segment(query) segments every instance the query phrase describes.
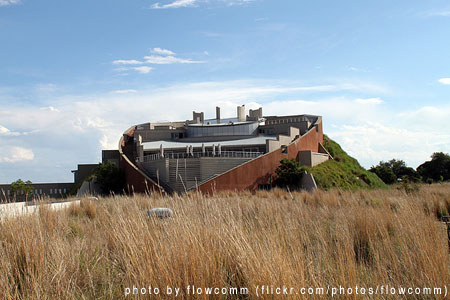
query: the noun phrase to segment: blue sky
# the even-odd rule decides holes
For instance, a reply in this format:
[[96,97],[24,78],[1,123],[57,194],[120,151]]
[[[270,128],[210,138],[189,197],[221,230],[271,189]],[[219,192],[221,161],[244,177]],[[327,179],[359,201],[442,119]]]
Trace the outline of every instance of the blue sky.
[[236,105],[247,103],[248,108],[263,106],[263,114],[318,114],[323,116],[325,133],[337,141],[366,167],[391,158],[402,159],[415,168],[436,151],[450,152],[450,3],[446,1],[315,1],[289,0],[160,0],[60,1],[0,0],[0,183],[8,183],[20,178],[35,182],[70,181],[77,163],[93,163],[101,160],[101,149],[115,149],[122,132],[131,125],[150,121],[191,119],[193,109],[213,118],[216,105],[222,106],[224,115],[234,116]]

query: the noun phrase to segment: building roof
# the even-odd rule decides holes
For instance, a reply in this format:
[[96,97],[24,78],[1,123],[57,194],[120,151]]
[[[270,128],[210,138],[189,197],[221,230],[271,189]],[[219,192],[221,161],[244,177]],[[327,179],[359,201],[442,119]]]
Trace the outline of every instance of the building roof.
[[229,119],[221,119],[221,123],[217,123],[217,119],[205,120],[204,123],[199,123],[189,124],[186,126],[191,127],[203,127],[222,126],[232,126],[245,124],[260,123],[257,121],[244,121],[238,122],[236,118],[232,121]]
[[194,142],[172,141],[162,141],[164,140],[159,141],[145,142],[143,144],[144,150],[159,150],[162,144],[164,149],[184,149],[188,146],[192,145],[194,147],[200,147],[204,144],[205,147],[212,147],[213,145],[230,146],[237,146],[260,145],[265,145],[267,140],[276,140],[276,136],[259,136],[255,137],[243,139],[231,140],[222,141],[202,142]]

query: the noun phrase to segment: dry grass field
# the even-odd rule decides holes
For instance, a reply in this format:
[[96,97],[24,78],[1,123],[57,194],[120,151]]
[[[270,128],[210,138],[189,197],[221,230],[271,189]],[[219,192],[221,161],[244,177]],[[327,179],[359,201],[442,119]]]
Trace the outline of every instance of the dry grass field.
[[[333,287],[354,288],[351,295],[335,295],[336,299],[443,299],[443,296],[417,294],[406,296],[381,294],[381,287],[441,287],[443,294],[450,285],[450,265],[446,226],[437,219],[450,210],[450,184],[434,184],[408,194],[401,190],[339,191],[318,191],[313,194],[293,192],[289,193],[281,190],[237,193],[219,193],[212,197],[205,197],[196,193],[171,197],[157,195],[102,198],[98,201],[83,200],[80,206],[57,212],[42,210],[38,215],[18,217],[0,222],[0,299],[257,299],[256,288],[262,285],[279,286],[293,287],[293,294],[285,295],[259,294],[260,299],[329,299],[331,295],[301,295],[301,287],[324,288],[325,293]],[[208,295],[187,293],[187,285],[198,287],[220,287],[233,294],[233,287],[248,287],[248,295]],[[169,207],[176,213],[171,219],[161,219],[146,216],[146,210],[155,207]],[[160,288],[160,295],[133,295],[133,286],[137,288]],[[180,288],[178,296],[165,294],[167,286]],[[355,295],[357,287],[366,289],[364,295]],[[370,295],[369,287],[375,289]]]

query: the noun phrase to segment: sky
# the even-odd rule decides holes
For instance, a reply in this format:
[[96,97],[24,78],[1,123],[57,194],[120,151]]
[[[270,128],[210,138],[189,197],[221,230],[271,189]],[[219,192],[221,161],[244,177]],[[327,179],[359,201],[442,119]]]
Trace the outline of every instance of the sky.
[[414,168],[429,159],[433,152],[450,152],[450,4],[447,0],[413,1],[233,0],[98,0],[94,1],[20,0],[0,0],[0,183],[9,183],[19,178],[36,182],[69,182],[73,180],[72,170],[80,163],[96,163],[101,161],[101,149],[116,149],[121,134],[132,125],[146,122],[187,120],[192,118],[192,111],[204,111],[206,119],[215,117],[215,107],[220,106],[224,117],[235,116],[237,105],[246,104],[247,108],[263,107],[263,115],[314,114],[323,116],[324,131],[367,169],[382,160],[401,159]]

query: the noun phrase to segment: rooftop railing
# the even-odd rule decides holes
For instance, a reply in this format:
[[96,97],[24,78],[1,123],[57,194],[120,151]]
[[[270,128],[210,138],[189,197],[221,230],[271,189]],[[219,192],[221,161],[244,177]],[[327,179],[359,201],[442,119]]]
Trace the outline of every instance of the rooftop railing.
[[221,151],[220,154],[217,150],[215,153],[211,151],[207,151],[203,152],[195,152],[191,153],[183,152],[174,153],[172,152],[164,153],[163,157],[160,153],[148,155],[143,156],[143,162],[147,162],[157,160],[163,158],[174,159],[197,158],[205,157],[228,158],[256,158],[264,154],[263,152],[257,152],[235,151]]

